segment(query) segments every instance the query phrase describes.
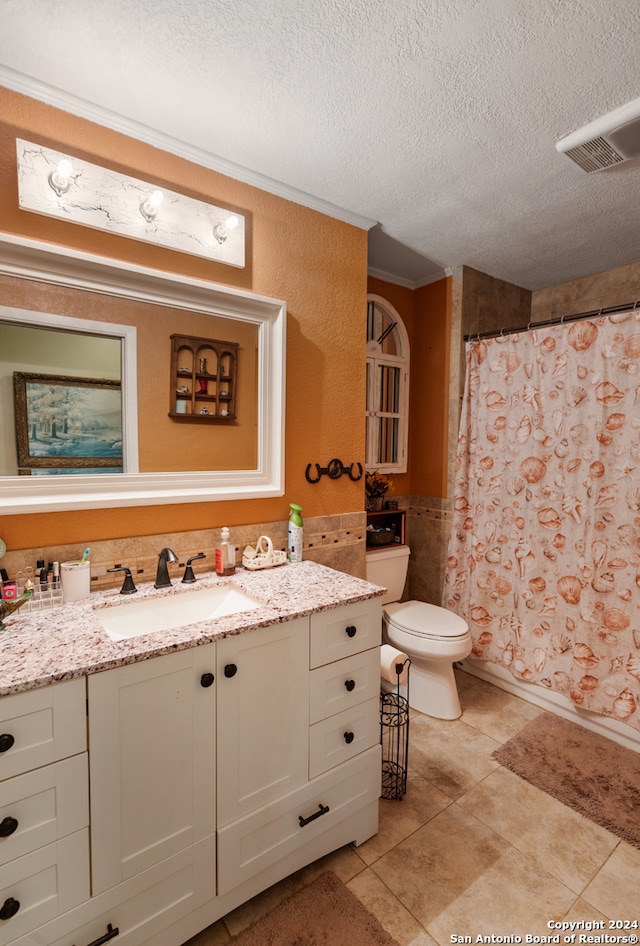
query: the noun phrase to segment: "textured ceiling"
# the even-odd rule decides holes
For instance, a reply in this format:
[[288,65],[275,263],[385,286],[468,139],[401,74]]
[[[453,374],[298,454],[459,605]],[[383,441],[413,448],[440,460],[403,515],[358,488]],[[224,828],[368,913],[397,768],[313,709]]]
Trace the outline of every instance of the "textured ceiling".
[[640,94],[638,55],[640,4],[633,0],[249,0],[0,0],[0,83],[185,154],[190,152],[215,167],[228,167],[263,187],[308,202],[325,202],[377,225],[372,235],[372,268],[418,283],[443,270],[464,264],[530,289],[601,271],[640,257],[640,158],[590,176],[554,149],[556,140]]

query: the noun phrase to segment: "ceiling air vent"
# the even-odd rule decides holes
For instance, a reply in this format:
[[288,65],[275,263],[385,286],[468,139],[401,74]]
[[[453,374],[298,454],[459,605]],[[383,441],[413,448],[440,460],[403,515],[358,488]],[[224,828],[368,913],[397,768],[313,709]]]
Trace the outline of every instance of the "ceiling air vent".
[[640,97],[593,121],[557,142],[556,149],[566,155],[588,173],[608,168],[640,155]]

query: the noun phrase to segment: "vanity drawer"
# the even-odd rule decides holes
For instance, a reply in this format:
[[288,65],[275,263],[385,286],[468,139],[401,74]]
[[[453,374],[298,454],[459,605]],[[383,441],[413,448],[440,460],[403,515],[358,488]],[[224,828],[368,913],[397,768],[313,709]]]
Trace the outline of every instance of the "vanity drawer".
[[29,853],[88,826],[89,820],[88,797],[88,768],[86,752],[68,759],[24,774],[0,783],[0,826],[4,829],[0,838],[0,865]]
[[309,849],[309,862],[314,859],[314,842],[319,845],[323,834],[341,821],[355,815],[370,802],[376,802],[380,794],[381,776],[380,747],[376,747],[302,787],[283,799],[262,808],[218,831],[218,895],[223,895],[303,846]]
[[4,946],[17,938],[78,905],[89,898],[89,849],[88,830],[85,829],[0,867],[0,904],[14,901],[20,905],[15,914],[0,924],[0,946]]
[[310,723],[313,724],[373,698],[379,694],[380,684],[380,649],[377,647],[313,670],[310,675]]
[[355,604],[351,604],[311,615],[311,669],[315,668],[380,645],[382,636],[382,611],[379,599],[374,598]]
[[215,835],[195,844],[195,846],[169,858],[123,885],[114,887],[35,931],[26,943],[21,942],[15,946],[81,946],[104,939],[110,925],[117,934],[113,936],[113,946],[147,946],[156,942],[170,926],[202,906],[213,897],[215,889]]
[[0,698],[0,746],[5,748],[0,748],[0,781],[39,767],[85,751],[86,747],[86,689],[84,677],[7,697]]
[[309,732],[309,777],[312,779],[380,742],[379,695],[374,698],[311,726]]

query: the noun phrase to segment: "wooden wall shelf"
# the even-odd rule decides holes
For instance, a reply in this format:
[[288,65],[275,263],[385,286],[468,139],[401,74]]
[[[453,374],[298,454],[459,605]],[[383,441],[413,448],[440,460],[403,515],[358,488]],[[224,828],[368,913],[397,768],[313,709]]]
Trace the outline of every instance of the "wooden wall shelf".
[[[393,509],[395,510],[383,510],[374,512],[370,511],[367,512],[367,525],[371,524],[376,528],[386,528],[395,527],[395,534],[393,543],[388,544],[405,544],[405,510]],[[368,535],[367,545],[371,547],[371,541]]]
[[238,343],[195,336],[172,335],[171,378],[169,417],[178,420],[189,420],[226,422],[233,421],[236,416],[236,392],[238,353]]

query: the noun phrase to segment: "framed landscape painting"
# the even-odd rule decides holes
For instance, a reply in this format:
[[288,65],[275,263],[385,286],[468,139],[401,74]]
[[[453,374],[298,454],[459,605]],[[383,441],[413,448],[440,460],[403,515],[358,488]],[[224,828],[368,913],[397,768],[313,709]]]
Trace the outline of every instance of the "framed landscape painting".
[[20,475],[76,473],[106,473],[123,472],[122,442],[122,408],[121,385],[119,381],[18,372],[14,372],[14,395],[18,470]]

